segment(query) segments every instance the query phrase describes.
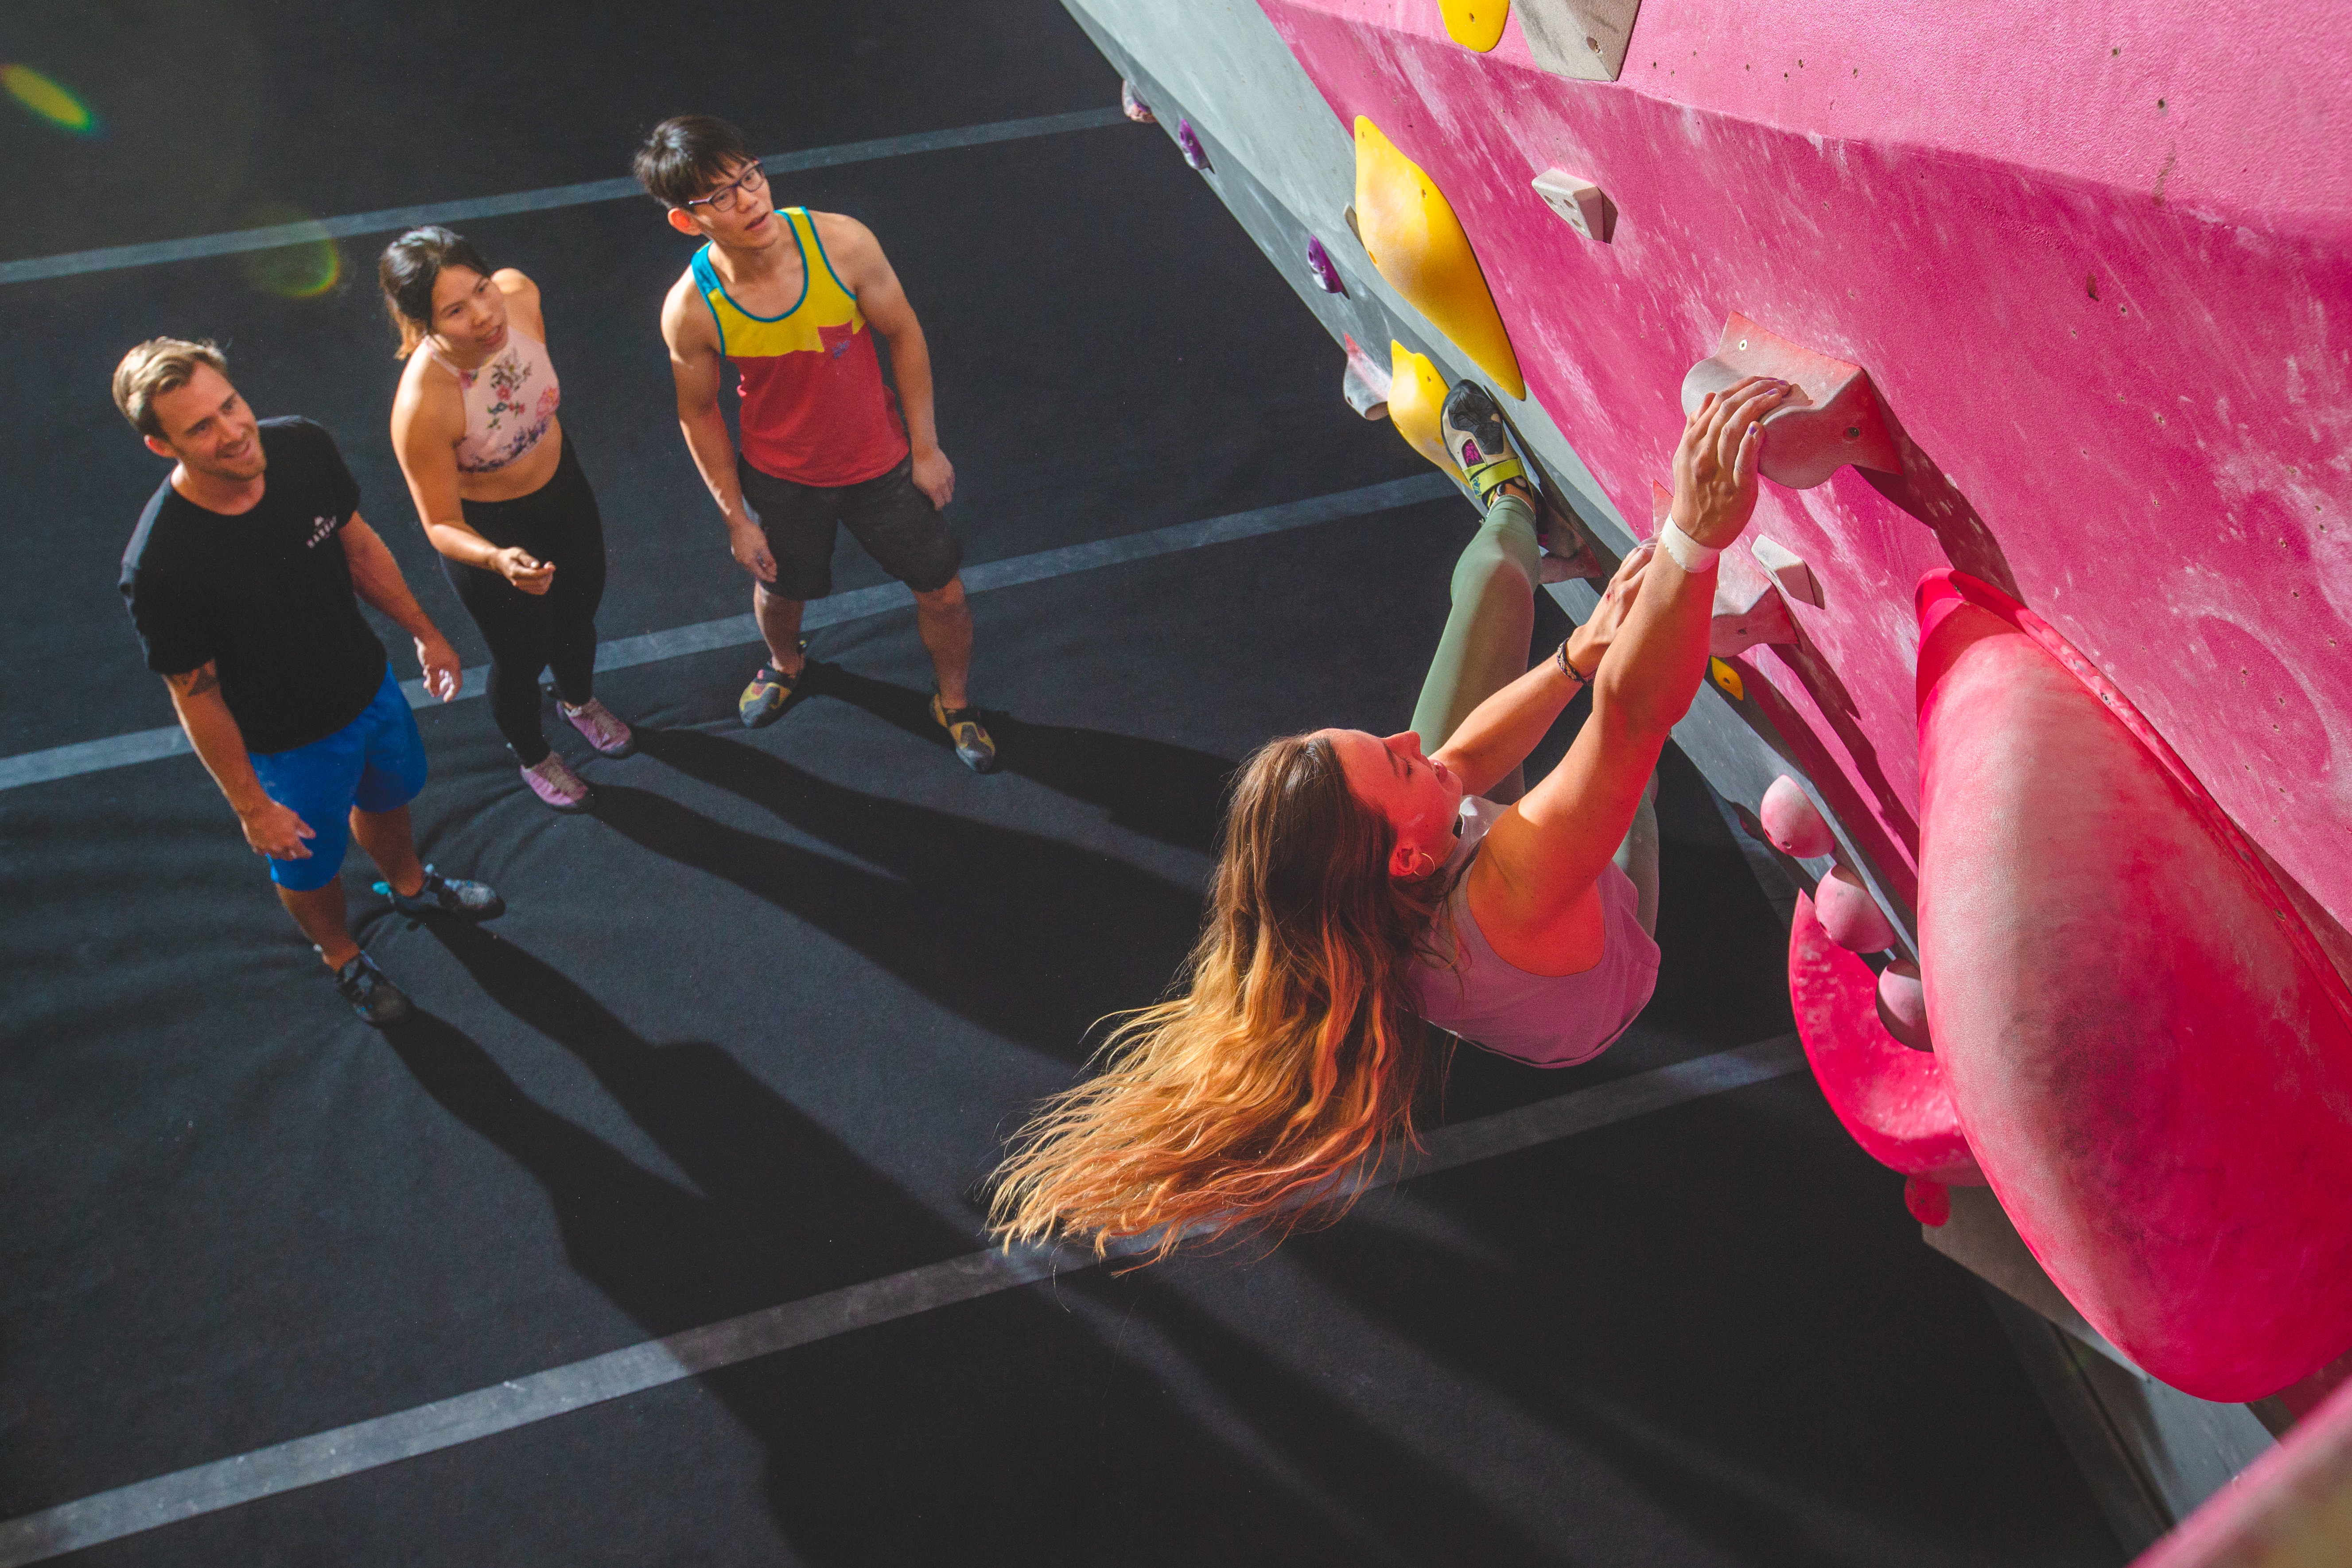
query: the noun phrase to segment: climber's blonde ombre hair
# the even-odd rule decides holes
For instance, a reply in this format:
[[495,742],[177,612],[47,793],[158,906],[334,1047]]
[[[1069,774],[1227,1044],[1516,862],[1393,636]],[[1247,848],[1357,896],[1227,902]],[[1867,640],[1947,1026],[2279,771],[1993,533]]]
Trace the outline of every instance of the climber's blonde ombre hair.
[[1398,1136],[1412,1141],[1411,1113],[1427,1063],[1426,1027],[1408,1005],[1406,971],[1446,905],[1447,877],[1402,880],[1389,875],[1394,828],[1351,793],[1329,740],[1312,734],[1272,741],[1244,765],[1227,816],[1207,925],[1180,977],[1182,994],[1124,1018],[1103,1047],[1101,1074],[1048,1101],[1019,1136],[996,1179],[991,1219],[1008,1244],[1066,1237],[1103,1251],[1111,1240],[1159,1232],[1148,1258],[1163,1259],[1181,1240],[1264,1232],[1279,1237],[1338,1218],[1354,1199],[1348,1179]]

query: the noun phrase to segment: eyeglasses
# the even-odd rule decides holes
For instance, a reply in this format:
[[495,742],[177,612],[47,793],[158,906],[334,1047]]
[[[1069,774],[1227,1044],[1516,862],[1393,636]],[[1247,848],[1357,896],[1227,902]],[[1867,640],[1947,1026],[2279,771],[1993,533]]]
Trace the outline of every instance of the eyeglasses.
[[692,199],[682,205],[688,209],[699,205],[708,205],[717,214],[733,214],[752,191],[764,187],[766,181],[761,164],[754,161],[747,163],[736,178],[719,186],[704,197]]

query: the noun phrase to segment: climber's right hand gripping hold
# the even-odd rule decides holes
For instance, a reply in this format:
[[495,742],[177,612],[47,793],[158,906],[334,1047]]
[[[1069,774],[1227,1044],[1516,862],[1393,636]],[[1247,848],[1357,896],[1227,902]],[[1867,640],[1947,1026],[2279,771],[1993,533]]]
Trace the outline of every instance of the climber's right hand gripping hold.
[[1761,421],[1788,397],[1788,384],[1767,377],[1747,377],[1723,392],[1708,394],[1687,421],[1675,456],[1672,521],[1696,544],[1717,550],[1735,542],[1749,521],[1757,499],[1757,471],[1763,438]]

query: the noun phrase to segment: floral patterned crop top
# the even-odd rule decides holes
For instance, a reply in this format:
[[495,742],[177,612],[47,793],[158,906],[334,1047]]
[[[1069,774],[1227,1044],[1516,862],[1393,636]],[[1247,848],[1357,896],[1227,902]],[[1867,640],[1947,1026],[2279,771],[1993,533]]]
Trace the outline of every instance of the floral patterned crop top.
[[560,405],[560,384],[545,345],[509,325],[507,344],[488,361],[471,372],[458,367],[435,349],[430,352],[457,376],[465,410],[465,433],[456,448],[457,465],[463,473],[483,473],[504,468],[533,449],[550,430]]

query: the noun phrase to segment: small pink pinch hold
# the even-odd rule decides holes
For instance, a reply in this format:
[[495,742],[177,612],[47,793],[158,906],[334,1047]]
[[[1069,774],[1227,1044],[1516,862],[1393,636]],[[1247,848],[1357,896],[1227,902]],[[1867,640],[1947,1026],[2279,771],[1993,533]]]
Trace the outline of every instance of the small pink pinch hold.
[[1917,1050],[1932,1050],[1920,967],[1906,959],[1890,963],[1878,977],[1876,1002],[1879,1017],[1889,1035],[1906,1046]]
[[1783,773],[1769,786],[1762,798],[1759,816],[1769,838],[1777,847],[1798,858],[1810,858],[1833,853],[1837,846],[1834,835],[1821,813],[1795,779]]
[[1895,945],[1894,926],[1858,876],[1841,865],[1823,876],[1812,895],[1819,922],[1835,942],[1852,952],[1865,953],[1884,952]]

